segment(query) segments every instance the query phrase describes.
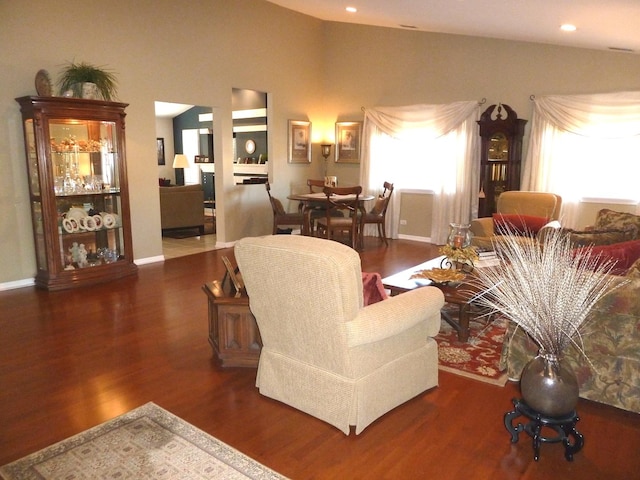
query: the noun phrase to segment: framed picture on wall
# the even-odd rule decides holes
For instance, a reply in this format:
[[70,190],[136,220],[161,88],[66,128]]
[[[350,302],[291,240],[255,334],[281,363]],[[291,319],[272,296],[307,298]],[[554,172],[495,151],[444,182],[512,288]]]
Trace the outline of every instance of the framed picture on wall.
[[164,138],[157,138],[157,157],[158,165],[165,165],[165,155],[164,142]]
[[340,163],[359,163],[360,159],[362,128],[362,122],[338,122],[336,125],[335,137],[336,141],[335,156],[335,162]]
[[288,139],[288,163],[311,163],[311,122],[307,121],[301,121],[289,120]]

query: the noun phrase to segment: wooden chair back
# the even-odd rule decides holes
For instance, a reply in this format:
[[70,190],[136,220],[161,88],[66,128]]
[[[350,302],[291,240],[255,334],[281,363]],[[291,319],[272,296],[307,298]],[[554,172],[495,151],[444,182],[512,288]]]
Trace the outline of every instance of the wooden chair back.
[[307,184],[309,188],[309,192],[311,193],[323,191],[324,185],[325,187],[324,180],[322,179],[318,180],[314,179],[307,179]]
[[272,233],[274,234],[278,233],[278,226],[300,226],[301,232],[303,228],[304,218],[302,212],[293,213],[289,213],[285,210],[281,201],[271,195],[269,182],[265,182],[265,187],[269,198],[273,213],[273,228]]
[[[361,216],[358,215],[362,190],[362,186],[346,187],[330,187],[324,186],[323,191],[327,197],[327,205],[325,217],[318,219],[317,224],[319,234],[329,239],[333,238],[335,232],[348,232],[350,235],[350,246],[355,249],[359,246],[360,224]],[[336,197],[351,195],[354,196],[348,200]]]
[[381,240],[388,246],[388,242],[386,236],[386,214],[388,207],[395,185],[389,182],[384,182],[383,187],[383,192],[378,197],[372,209],[363,217],[361,227],[364,227],[365,224],[378,224],[378,233]]

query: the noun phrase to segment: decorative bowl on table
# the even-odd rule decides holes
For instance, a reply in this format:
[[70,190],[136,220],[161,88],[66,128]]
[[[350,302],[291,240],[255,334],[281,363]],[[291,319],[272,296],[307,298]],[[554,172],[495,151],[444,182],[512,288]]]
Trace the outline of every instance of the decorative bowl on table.
[[462,281],[466,277],[465,273],[457,270],[442,268],[434,268],[430,269],[415,271],[410,278],[414,280],[419,285],[425,285],[430,284],[443,285]]

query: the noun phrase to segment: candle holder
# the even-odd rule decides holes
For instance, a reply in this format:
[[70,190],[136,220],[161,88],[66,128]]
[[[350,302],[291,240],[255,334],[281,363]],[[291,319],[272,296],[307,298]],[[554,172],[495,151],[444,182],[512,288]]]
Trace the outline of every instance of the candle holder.
[[470,229],[470,224],[454,223],[450,223],[450,230],[447,241],[447,244],[452,247],[458,249],[464,249],[470,246],[471,244],[472,235]]
[[445,256],[441,263],[442,268],[450,268],[469,273],[474,270],[474,262],[478,260],[478,255],[475,247],[471,246],[472,235],[470,229],[470,224],[451,223],[448,237],[446,245],[440,248],[440,253]]

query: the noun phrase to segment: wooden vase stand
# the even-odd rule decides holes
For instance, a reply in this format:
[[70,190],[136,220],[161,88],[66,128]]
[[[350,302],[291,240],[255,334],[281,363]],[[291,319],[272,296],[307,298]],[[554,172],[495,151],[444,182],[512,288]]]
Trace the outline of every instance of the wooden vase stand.
[[[533,440],[534,460],[538,461],[540,454],[540,447],[542,443],[558,443],[562,442],[565,448],[565,458],[569,461],[573,461],[573,455],[582,449],[585,437],[576,430],[576,424],[579,419],[575,410],[565,415],[554,417],[546,416],[528,406],[523,400],[513,399],[514,410],[506,413],[504,417],[504,425],[511,435],[511,443],[517,443],[520,432],[525,431]],[[513,421],[522,415],[530,420],[525,425],[519,422],[514,426]],[[551,435],[543,434],[543,428],[552,431]]]

